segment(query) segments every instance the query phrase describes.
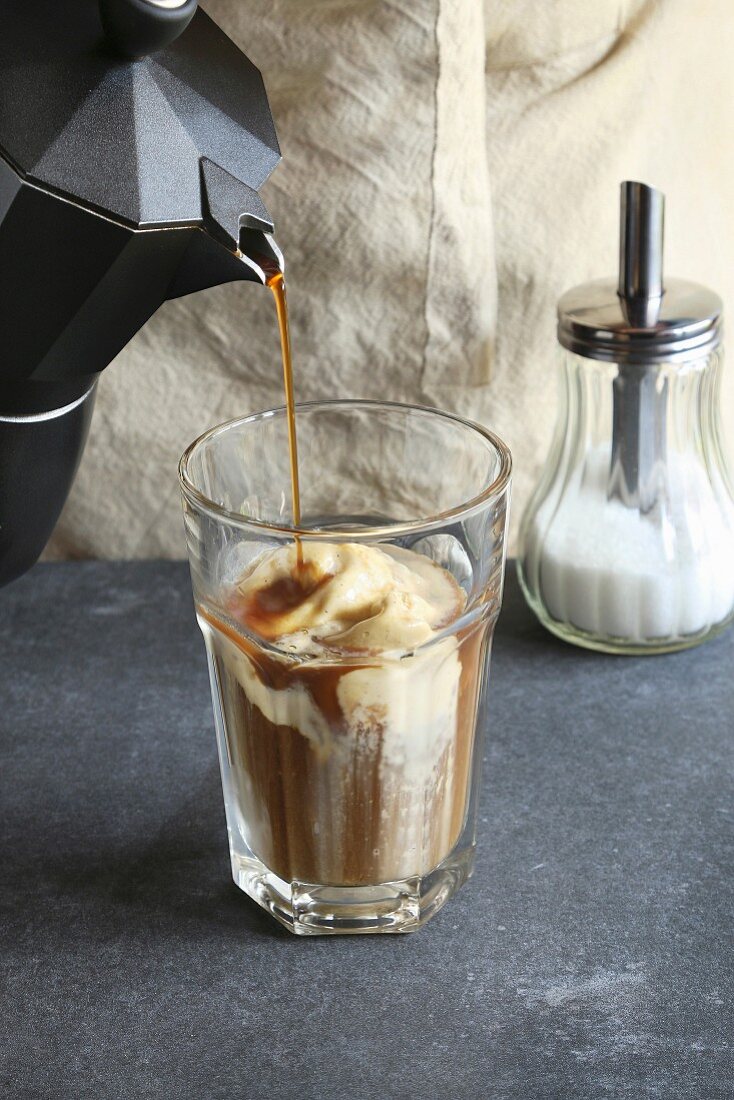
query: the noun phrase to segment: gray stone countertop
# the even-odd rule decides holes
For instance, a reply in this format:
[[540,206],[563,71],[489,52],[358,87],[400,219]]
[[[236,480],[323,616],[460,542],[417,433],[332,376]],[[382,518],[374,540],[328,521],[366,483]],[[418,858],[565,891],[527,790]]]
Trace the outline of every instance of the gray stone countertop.
[[593,655],[557,643],[534,622],[511,574],[495,646],[477,868],[473,880],[426,928],[413,935],[299,939],[287,934],[231,883],[203,645],[195,623],[186,565],[175,563],[44,565],[0,593],[0,786],[3,1021],[0,1036],[0,1086],[12,1100],[152,1097],[222,1100],[450,1097],[495,1100],[618,1097],[712,1100],[734,1097],[732,1025],[734,631],[697,650],[662,658],[628,659]]

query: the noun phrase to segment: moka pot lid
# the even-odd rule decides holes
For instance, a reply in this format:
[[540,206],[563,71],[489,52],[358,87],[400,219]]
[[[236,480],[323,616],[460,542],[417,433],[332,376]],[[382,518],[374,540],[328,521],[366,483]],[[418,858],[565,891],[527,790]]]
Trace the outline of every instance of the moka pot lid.
[[[280,151],[261,75],[233,41],[191,0],[43,0],[5,0],[0,20],[0,152],[23,179],[137,230],[200,224],[213,214],[209,206],[237,206],[237,192],[249,197],[252,217],[243,224],[271,230],[272,224],[256,193],[280,160]],[[131,46],[139,54],[149,33],[150,53],[127,57],[114,33],[119,23],[121,37],[128,23],[136,31]],[[184,31],[158,49],[171,32],[159,22],[164,18],[176,19],[182,11]],[[236,241],[236,226],[225,227]]]

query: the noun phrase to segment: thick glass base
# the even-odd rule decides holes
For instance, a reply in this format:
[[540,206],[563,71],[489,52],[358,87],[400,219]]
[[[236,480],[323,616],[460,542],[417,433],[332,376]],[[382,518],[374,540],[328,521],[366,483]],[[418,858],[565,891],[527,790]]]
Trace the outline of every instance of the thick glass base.
[[538,609],[536,602],[525,593],[531,607],[540,622],[546,629],[565,642],[587,649],[608,654],[633,656],[658,655],[680,651],[697,646],[718,636],[731,625],[733,617],[729,616],[723,621],[695,634],[669,639],[650,639],[644,642],[620,638],[607,637],[582,630],[570,624],[558,622]]
[[232,853],[233,878],[237,886],[295,935],[401,933],[414,932],[434,916],[472,874],[474,863],[474,847],[455,851],[429,874],[398,881],[367,886],[341,887],[308,883],[283,881],[254,856]]
[[734,610],[722,620],[694,633],[670,637],[650,638],[643,641],[617,636],[609,636],[587,631],[568,622],[560,622],[551,616],[544,605],[531,590],[526,580],[523,564],[519,561],[517,573],[521,589],[527,603],[543,627],[565,642],[594,651],[617,655],[637,656],[660,655],[692,648],[720,635],[734,622]]

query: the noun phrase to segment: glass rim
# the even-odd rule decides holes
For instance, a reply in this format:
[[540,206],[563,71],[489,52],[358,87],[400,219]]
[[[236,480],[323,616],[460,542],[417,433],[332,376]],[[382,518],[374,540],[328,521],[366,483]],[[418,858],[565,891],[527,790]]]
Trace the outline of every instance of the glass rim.
[[286,414],[285,405],[230,419],[212,427],[196,438],[186,449],[179,460],[178,473],[182,493],[188,501],[214,518],[222,520],[237,527],[289,538],[299,537],[305,540],[327,540],[360,541],[368,539],[395,537],[426,531],[471,516],[507,491],[512,473],[512,459],[510,450],[500,437],[480,424],[456,414],[433,407],[410,403],[367,399],[344,399],[340,398],[295,403],[296,412],[318,409],[398,410],[422,414],[454,423],[482,437],[492,448],[500,463],[497,476],[477,494],[452,508],[415,520],[354,528],[310,528],[261,520],[226,508],[213,501],[196,487],[189,474],[189,465],[195,453],[204,443],[236,427],[265,421]]

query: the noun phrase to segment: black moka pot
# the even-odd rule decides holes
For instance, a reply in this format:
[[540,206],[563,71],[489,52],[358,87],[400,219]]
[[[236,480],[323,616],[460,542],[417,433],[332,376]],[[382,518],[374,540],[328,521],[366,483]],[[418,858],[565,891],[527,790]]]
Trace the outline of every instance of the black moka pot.
[[89,427],[98,375],[164,301],[231,280],[266,280],[254,256],[277,257],[270,218],[257,192],[281,158],[261,74],[193,0],[7,0],[0,11],[0,539],[0,585],[15,578],[36,562],[56,522],[74,477]]

